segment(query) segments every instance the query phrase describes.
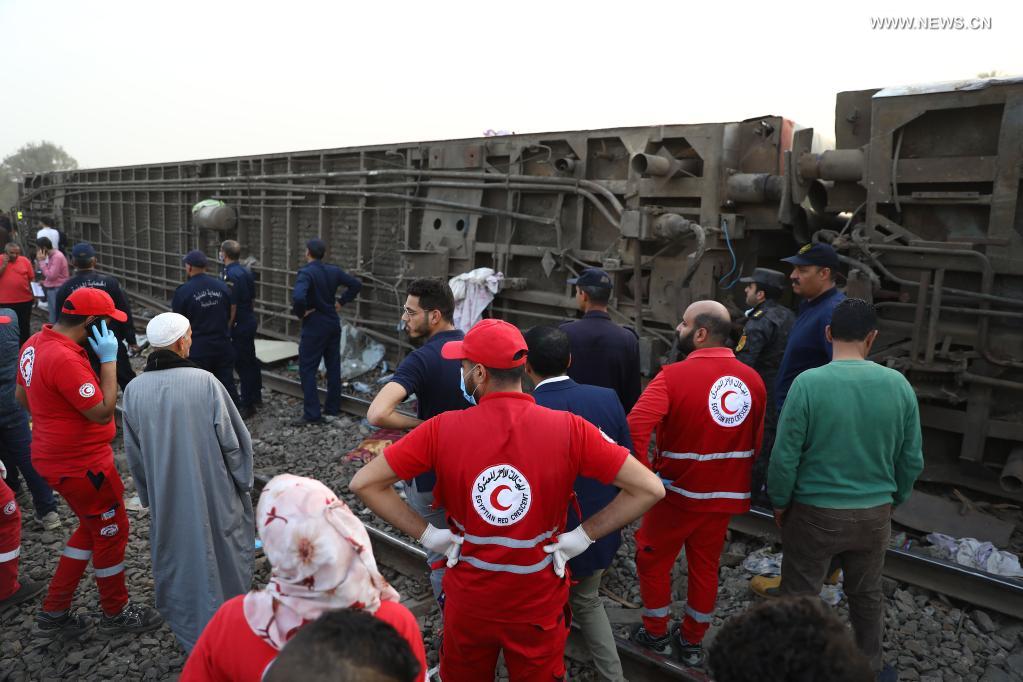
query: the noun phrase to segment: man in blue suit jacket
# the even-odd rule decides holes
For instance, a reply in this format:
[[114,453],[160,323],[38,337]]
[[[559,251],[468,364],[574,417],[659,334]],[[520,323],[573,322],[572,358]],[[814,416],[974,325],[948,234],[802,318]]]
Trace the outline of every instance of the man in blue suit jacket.
[[[617,394],[612,389],[576,383],[566,375],[571,359],[569,336],[559,328],[542,326],[531,329],[524,335],[528,348],[526,372],[535,385],[533,397],[538,405],[552,409],[571,412],[599,427],[606,437],[632,450],[632,443],[624,410]],[[602,574],[610,565],[621,543],[621,532],[614,532],[598,540],[582,554],[569,561],[572,579],[579,582],[571,587],[570,600],[574,619],[580,626],[596,667],[603,680],[624,681],[623,672],[609,621],[598,593]],[[574,488],[583,521],[605,507],[618,493],[618,489],[584,477],[575,480]],[[581,523],[574,504],[569,506],[567,529],[572,529]]]

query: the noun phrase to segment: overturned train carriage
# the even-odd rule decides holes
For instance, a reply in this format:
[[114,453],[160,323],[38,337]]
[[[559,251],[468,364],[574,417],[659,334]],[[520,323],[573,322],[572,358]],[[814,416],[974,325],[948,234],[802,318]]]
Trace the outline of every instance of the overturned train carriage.
[[[289,293],[308,238],[320,236],[330,244],[332,260],[362,277],[367,286],[349,316],[400,354],[407,347],[397,327],[407,278],[452,275],[487,266],[505,275],[491,313],[524,326],[561,320],[575,310],[568,278],[591,263],[603,267],[615,278],[612,316],[635,327],[641,338],[644,369],[649,374],[672,355],[673,329],[688,302],[710,296],[727,303],[741,317],[740,275],[756,266],[780,268],[778,260],[812,239],[832,242],[843,256],[842,287],[875,302],[884,321],[875,359],[906,372],[921,398],[928,464],[925,476],[1023,500],[1023,183],[1023,81],[1003,80],[840,93],[836,101],[835,149],[820,149],[813,132],[775,115],[734,122],[566,132],[389,145],[53,173],[25,178],[19,199],[26,220],[50,214],[73,239],[93,242],[105,269],[120,277],[140,300],[165,305],[182,279],[181,254],[197,246],[212,255],[223,238],[238,238],[259,276],[257,309],[264,335],[294,339],[300,329],[289,313]],[[208,206],[192,215],[194,203],[219,198],[227,207]]]

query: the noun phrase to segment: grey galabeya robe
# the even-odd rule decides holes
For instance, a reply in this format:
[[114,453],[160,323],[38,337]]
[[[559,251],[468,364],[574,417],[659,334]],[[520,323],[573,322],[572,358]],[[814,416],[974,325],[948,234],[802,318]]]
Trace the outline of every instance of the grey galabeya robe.
[[190,652],[208,621],[226,600],[249,591],[253,570],[255,529],[250,493],[253,482],[253,452],[249,433],[223,385],[210,373],[193,365],[145,371],[126,386],[123,397],[123,430],[126,455],[141,502],[151,510],[150,537],[156,605],[185,650]]

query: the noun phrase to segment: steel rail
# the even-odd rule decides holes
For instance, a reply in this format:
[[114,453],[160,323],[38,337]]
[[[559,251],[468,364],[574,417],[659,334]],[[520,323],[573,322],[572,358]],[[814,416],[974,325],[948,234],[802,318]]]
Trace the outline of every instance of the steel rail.
[[[888,548],[883,571],[885,575],[898,581],[926,589],[978,606],[1023,619],[1023,581],[1007,578],[939,559],[916,554],[902,549]],[[731,529],[750,535],[779,539],[779,532],[770,513],[755,508],[746,514],[734,516],[730,524]],[[301,386],[298,382],[264,371],[264,383],[273,389],[292,395],[301,396]],[[342,409],[361,410],[356,413],[363,417],[369,404],[368,400],[342,395]]]
[[[616,634],[615,639],[626,678],[635,682],[652,682],[660,680],[678,680],[682,682],[710,682],[710,678],[701,670],[683,666],[674,661],[649,651]],[[386,566],[408,577],[428,580],[426,553],[423,549],[404,540],[386,531],[368,524],[364,524],[371,539],[374,555],[379,565]],[[566,650],[566,656],[585,663],[591,662],[579,628],[573,627]],[[268,479],[259,476],[258,487],[264,486]]]
[[[886,553],[883,573],[892,579],[929,590],[978,606],[1006,614],[1018,619],[1023,618],[1023,582],[1000,576],[939,559],[896,548],[889,548]],[[758,509],[754,509],[744,515],[734,516],[730,525],[732,529],[745,534],[778,539],[779,533],[772,514]]]
[[[962,601],[1023,620],[1023,581],[1007,578],[939,559],[916,554],[902,549],[888,548],[883,571],[886,576],[901,582],[930,590]],[[748,535],[781,539],[771,513],[752,508],[747,514],[734,516],[729,524],[732,529]],[[265,370],[261,373],[264,385],[271,390],[295,397],[303,397],[300,382]],[[371,401],[342,393],[341,409],[356,416],[365,417]],[[318,387],[319,394],[325,397],[326,389]]]

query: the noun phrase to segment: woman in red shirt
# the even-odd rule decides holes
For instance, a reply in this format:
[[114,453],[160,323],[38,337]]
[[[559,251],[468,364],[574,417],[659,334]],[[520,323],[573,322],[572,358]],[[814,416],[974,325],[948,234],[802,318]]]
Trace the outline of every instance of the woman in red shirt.
[[31,335],[30,326],[32,308],[35,302],[30,283],[34,280],[34,271],[31,261],[22,255],[20,246],[14,243],[8,243],[5,248],[5,257],[0,260],[0,308],[8,308],[14,310],[18,318],[20,342],[22,347]]
[[425,649],[417,621],[410,611],[399,603],[399,595],[378,572],[366,528],[344,503],[320,481],[286,474],[273,478],[262,491],[257,510],[257,528],[272,570],[268,586],[227,601],[206,626],[183,669],[179,682],[214,681],[258,682],[281,648],[304,625],[331,609],[355,608],[367,611],[396,629],[408,642],[425,678]]

